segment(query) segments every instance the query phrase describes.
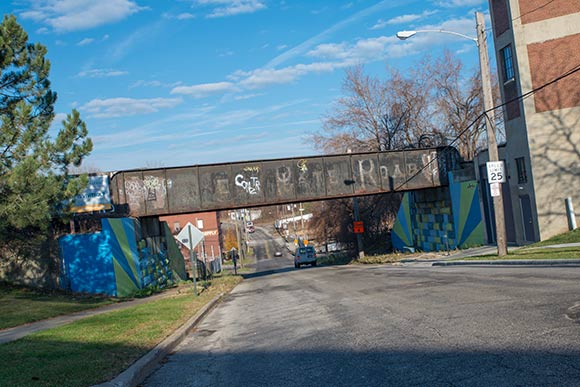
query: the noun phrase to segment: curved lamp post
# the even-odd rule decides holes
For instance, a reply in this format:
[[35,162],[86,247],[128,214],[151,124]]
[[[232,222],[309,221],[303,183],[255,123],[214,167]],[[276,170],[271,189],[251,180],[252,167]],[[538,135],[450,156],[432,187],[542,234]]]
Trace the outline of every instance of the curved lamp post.
[[[489,161],[491,162],[499,160],[495,128],[495,116],[492,95],[491,78],[489,66],[484,17],[482,13],[475,12],[477,37],[475,38],[460,33],[440,29],[409,31],[400,31],[396,34],[397,38],[404,40],[408,39],[419,33],[429,33],[433,32],[449,34],[468,39],[476,43],[479,53],[480,67],[486,124],[486,131],[488,143],[488,147]],[[507,247],[504,210],[502,192],[500,185],[499,194],[493,197],[493,203],[494,207],[498,256],[503,256],[507,255]]]
[[413,31],[415,30],[407,31],[400,31],[396,33],[397,38],[402,39],[400,40],[405,40],[414,36],[415,34],[420,33],[431,32],[444,33],[453,35],[468,39],[474,41],[477,45],[477,38],[471,37],[470,36],[455,32],[441,29],[428,29],[426,30],[421,30]]

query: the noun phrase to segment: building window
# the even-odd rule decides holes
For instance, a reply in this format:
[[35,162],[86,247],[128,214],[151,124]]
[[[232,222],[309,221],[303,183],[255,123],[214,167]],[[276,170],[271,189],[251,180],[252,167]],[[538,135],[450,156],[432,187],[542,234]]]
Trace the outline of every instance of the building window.
[[527,172],[526,170],[524,157],[520,157],[515,159],[516,163],[518,179],[518,184],[522,184],[527,183]]
[[503,63],[503,71],[504,83],[514,79],[515,73],[513,63],[513,57],[511,47],[511,45],[509,45],[500,50]]

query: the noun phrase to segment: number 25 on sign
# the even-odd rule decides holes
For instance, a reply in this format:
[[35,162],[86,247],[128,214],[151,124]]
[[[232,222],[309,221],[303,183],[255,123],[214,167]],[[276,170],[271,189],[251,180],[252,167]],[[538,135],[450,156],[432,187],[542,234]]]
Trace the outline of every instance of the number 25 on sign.
[[489,184],[496,183],[504,183],[507,181],[505,172],[504,163],[503,161],[492,161],[486,163],[488,180]]

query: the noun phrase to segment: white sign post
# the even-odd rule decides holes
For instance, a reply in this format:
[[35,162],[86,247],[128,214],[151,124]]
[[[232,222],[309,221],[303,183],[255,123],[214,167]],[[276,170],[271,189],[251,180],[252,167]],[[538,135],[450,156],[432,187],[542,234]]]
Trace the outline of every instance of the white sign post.
[[196,262],[197,260],[194,256],[194,249],[204,237],[203,233],[189,222],[188,222],[185,227],[181,230],[177,236],[178,241],[186,246],[190,251],[190,259],[192,266],[192,273],[194,288],[194,293],[197,297],[197,266]]

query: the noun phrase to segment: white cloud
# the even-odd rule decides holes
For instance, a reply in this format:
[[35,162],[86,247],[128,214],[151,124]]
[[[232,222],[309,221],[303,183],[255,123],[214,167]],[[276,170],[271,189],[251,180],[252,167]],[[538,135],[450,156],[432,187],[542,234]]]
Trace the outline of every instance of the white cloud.
[[197,4],[204,6],[208,6],[213,7],[212,11],[205,17],[210,18],[215,18],[232,16],[240,14],[244,14],[253,13],[266,8],[265,4],[259,0],[197,0]]
[[186,12],[177,14],[164,13],[162,16],[167,19],[182,20],[187,20],[194,19],[196,16],[194,14]]
[[24,19],[30,19],[47,25],[60,32],[64,32],[88,29],[102,25],[115,22],[122,20],[131,15],[148,8],[141,7],[131,0],[109,0],[105,1],[83,0],[39,0],[35,1],[31,1],[31,9],[20,14]]
[[347,28],[349,25],[357,23],[361,20],[377,12],[382,12],[386,9],[391,9],[405,4],[407,0],[384,0],[362,10],[335,24],[329,28],[281,54],[271,60],[264,66],[272,68],[281,65],[281,64],[305,53],[311,50],[315,46],[328,39],[328,37],[343,29]]
[[181,84],[181,82],[165,83],[158,80],[148,80],[150,81],[142,80],[138,80],[128,87],[130,88],[129,89],[140,87],[158,87],[173,88]]
[[234,96],[233,100],[245,100],[254,98],[259,97],[265,95],[264,93],[250,93],[252,94],[247,94]]
[[347,56],[348,46],[346,43],[329,43],[325,44],[321,44],[316,47],[312,50],[306,54],[313,57],[326,58],[344,58]]
[[79,46],[83,46],[88,45],[94,42],[95,40],[92,38],[85,38],[83,39],[76,44]]
[[308,55],[315,57],[330,59],[338,59],[344,62],[339,66],[342,67],[356,63],[361,63],[379,60],[384,57],[384,54],[389,47],[397,42],[396,37],[390,37],[382,36],[377,38],[361,39],[350,45],[346,43],[328,44],[323,44],[318,46],[309,52]]
[[211,83],[201,84],[189,86],[177,86],[171,90],[171,94],[175,94],[188,95],[195,98],[201,98],[206,97],[210,95],[215,94],[231,91],[235,91],[236,89],[235,85],[230,82],[218,82],[216,83]]
[[488,1],[484,0],[446,0],[444,1],[434,1],[437,6],[448,8],[461,7],[470,7],[479,5]]
[[389,25],[404,24],[408,24],[414,21],[419,20],[437,13],[436,11],[430,11],[426,10],[420,14],[411,14],[401,15],[390,19],[385,21],[380,20],[370,29],[372,30],[381,29]]
[[315,62],[317,63],[305,64],[300,64],[279,69],[262,68],[247,72],[239,71],[233,74],[234,77],[240,77],[239,85],[249,89],[255,89],[265,87],[274,84],[284,84],[293,82],[300,77],[313,72],[330,72],[341,65],[340,63],[326,62]]
[[190,13],[181,13],[176,16],[177,21],[178,20],[188,20],[196,18],[194,17],[196,16]]
[[162,109],[171,108],[176,106],[182,102],[182,98],[175,98],[171,99],[167,98],[139,99],[128,98],[118,97],[120,98],[100,99],[94,99],[82,106],[79,110],[86,112],[90,117],[99,118],[104,118],[130,116],[140,114],[154,113]]
[[76,75],[79,77],[96,78],[102,78],[120,76],[126,75],[129,73],[126,71],[115,70],[109,69],[92,69],[90,70],[82,71]]

